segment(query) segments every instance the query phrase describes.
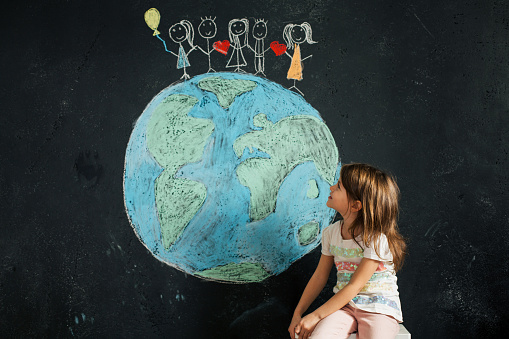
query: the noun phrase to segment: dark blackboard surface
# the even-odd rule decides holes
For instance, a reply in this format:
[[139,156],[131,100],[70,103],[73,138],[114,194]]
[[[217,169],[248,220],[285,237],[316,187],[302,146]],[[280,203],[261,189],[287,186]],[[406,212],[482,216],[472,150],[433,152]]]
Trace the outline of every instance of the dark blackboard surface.
[[[355,161],[373,163],[396,174],[402,193],[400,229],[409,240],[410,255],[398,277],[405,324],[414,338],[499,338],[509,330],[509,223],[508,214],[509,90],[509,3],[505,1],[339,1],[335,0],[211,1],[98,1],[48,1],[12,2],[3,6],[0,23],[2,27],[0,113],[2,164],[0,168],[1,223],[0,254],[0,333],[5,337],[284,338],[295,305],[320,256],[318,248],[283,272],[260,283],[233,285],[205,281],[183,273],[156,260],[139,241],[131,228],[124,208],[122,185],[125,150],[134,123],[150,99],[182,75],[143,20],[144,11],[155,6],[162,14],[160,29],[165,37],[171,24],[186,18],[196,26],[204,16],[217,16],[218,38],[227,40],[227,23],[232,18],[268,19],[268,41],[282,41],[282,29],[288,23],[310,22],[317,45],[304,45],[302,55],[314,55],[305,65],[304,79],[299,85],[307,101],[321,113],[336,140],[343,164]],[[292,85],[286,77],[288,60],[267,55],[266,78],[288,87]],[[190,53],[190,76],[208,71],[205,57]],[[334,280],[332,276],[315,306],[330,297]],[[225,59],[217,53],[212,56],[212,64],[223,71]]]

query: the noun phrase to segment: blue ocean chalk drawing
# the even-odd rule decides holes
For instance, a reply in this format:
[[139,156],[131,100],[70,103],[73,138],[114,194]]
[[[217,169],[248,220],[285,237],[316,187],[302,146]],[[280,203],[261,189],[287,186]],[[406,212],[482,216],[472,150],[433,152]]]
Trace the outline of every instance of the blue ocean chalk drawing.
[[244,73],[217,72],[195,76],[186,81],[170,85],[153,98],[136,122],[126,149],[124,179],[124,201],[129,220],[138,238],[157,259],[184,272],[204,279],[232,283],[258,282],[284,271],[294,262],[318,246],[321,240],[321,232],[333,219],[333,211],[326,206],[330,186],[338,179],[340,165],[336,145],[329,130],[317,111],[298,94],[264,78]]

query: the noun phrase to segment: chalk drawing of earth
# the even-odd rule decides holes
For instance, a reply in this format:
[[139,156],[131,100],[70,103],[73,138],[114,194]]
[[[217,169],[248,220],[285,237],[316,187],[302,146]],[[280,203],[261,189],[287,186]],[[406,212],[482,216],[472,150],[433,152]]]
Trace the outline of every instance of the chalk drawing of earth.
[[196,76],[190,80],[171,85],[154,97],[136,122],[126,150],[124,181],[124,197],[127,214],[138,238],[157,259],[185,272],[204,279],[234,283],[258,282],[284,271],[294,262],[319,245],[321,240],[321,230],[331,222],[334,212],[326,206],[330,186],[337,179],[340,167],[337,149],[332,135],[317,111],[300,96],[266,79],[247,74],[221,72]]

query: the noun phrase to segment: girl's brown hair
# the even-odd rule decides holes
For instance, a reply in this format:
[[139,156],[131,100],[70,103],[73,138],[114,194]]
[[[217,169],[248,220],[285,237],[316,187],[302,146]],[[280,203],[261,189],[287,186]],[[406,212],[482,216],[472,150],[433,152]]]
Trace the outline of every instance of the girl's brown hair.
[[361,231],[362,237],[364,244],[374,244],[375,253],[380,256],[378,245],[378,241],[383,233],[385,234],[393,257],[393,261],[396,271],[402,267],[406,250],[406,245],[404,239],[399,232],[397,221],[399,216],[399,198],[400,192],[395,180],[392,176],[370,165],[354,163],[342,166],[340,174],[341,183],[347,193],[348,199],[352,201],[359,200],[362,204],[362,208],[359,212],[350,230],[353,239],[355,239],[354,233]]

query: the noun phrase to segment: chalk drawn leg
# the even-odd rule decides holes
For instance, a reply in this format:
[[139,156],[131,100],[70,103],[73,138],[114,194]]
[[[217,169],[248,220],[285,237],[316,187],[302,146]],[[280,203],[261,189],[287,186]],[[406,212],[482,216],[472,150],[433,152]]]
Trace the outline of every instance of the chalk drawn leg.
[[212,70],[212,72],[216,72],[211,66],[211,62],[210,55],[211,51],[209,49],[208,56],[208,64],[209,68],[207,72],[208,73],[210,73]]
[[190,79],[190,77],[186,72],[185,67],[184,69],[184,73],[182,77],[179,79],[183,79],[186,80]]
[[264,59],[263,55],[259,56],[256,56],[255,59],[255,68],[256,72],[255,75],[260,74],[261,74],[266,77],[265,73],[264,72]]
[[303,96],[305,95],[296,87],[296,80],[294,80],[294,85],[289,88],[290,89],[294,89],[298,92]]

